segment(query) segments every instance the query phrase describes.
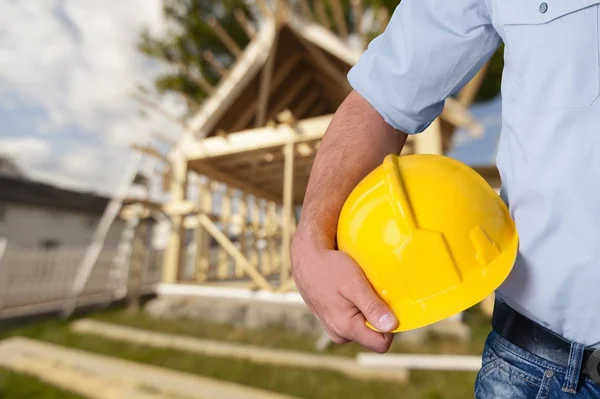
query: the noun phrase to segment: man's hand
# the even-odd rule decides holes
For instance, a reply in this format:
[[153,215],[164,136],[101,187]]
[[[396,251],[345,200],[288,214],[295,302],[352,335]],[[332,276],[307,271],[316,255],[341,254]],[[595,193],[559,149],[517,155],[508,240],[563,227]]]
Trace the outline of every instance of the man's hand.
[[[336,250],[335,244],[338,218],[344,203],[350,193],[365,175],[381,164],[386,155],[393,153],[399,154],[408,136],[388,125],[370,104],[356,92],[352,92],[336,112],[317,152],[309,180],[299,223],[291,248],[291,260],[294,279],[300,293],[311,310],[318,318],[334,342],[340,343],[354,341],[376,352],[384,352],[388,350],[392,340],[391,332],[397,325],[397,321],[383,301],[375,294],[359,266],[347,255]],[[376,332],[365,326],[365,318],[381,332]]]
[[[310,243],[310,239],[297,234],[293,246],[292,259],[294,276],[298,289],[309,308],[319,319],[333,342],[339,344],[354,341],[375,352],[384,353],[389,349],[393,335],[389,333],[399,325],[396,319],[372,289],[358,265],[347,255],[339,251],[319,249]],[[366,319],[380,331],[388,333],[379,333],[368,328],[365,324]]]

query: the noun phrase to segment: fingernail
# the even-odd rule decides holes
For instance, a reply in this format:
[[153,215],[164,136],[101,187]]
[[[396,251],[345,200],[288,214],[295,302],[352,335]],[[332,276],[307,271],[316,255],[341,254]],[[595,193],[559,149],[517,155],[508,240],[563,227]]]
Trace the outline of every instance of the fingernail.
[[381,316],[378,321],[379,329],[383,331],[390,331],[394,328],[396,323],[396,319],[392,314],[388,312]]

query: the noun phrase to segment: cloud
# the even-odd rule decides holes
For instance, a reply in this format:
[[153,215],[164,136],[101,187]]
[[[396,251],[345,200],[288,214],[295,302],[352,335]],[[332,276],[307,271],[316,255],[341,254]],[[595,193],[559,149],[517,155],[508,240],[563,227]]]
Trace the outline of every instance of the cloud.
[[[18,161],[33,178],[42,178],[88,190],[92,189],[106,193],[112,191],[119,180],[119,171],[124,168],[129,143],[149,140],[151,131],[160,131],[171,137],[179,135],[179,127],[157,115],[143,120],[139,115],[139,106],[128,97],[136,84],[149,82],[160,67],[151,63],[136,51],[136,43],[141,26],[146,26],[156,33],[163,29],[160,0],[130,0],[126,1],[86,0],[34,0],[24,2],[10,1],[0,3],[0,127],[0,152],[9,144],[16,148],[15,136],[20,138]],[[33,162],[34,153],[42,148],[40,143],[44,143],[43,163]],[[180,104],[170,99],[166,105],[171,109],[177,110]],[[12,137],[8,142],[1,137]]]
[[28,158],[33,162],[46,158],[50,155],[50,146],[48,142],[34,137],[6,137],[4,138],[0,138],[0,153],[7,155],[11,157],[16,157],[22,154],[27,154]]

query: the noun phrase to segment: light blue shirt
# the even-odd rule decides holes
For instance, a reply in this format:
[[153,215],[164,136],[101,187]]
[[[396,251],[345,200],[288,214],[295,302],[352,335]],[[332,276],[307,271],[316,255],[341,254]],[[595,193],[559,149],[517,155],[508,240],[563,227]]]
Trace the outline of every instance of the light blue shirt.
[[600,91],[599,0],[403,0],[396,10],[386,31],[374,40],[348,76],[351,85],[366,98],[390,125],[409,134],[421,133],[442,111],[444,100],[467,83],[501,44],[505,42],[505,66],[502,83],[503,123],[496,163],[502,179],[501,197],[505,200],[516,223],[520,239],[518,259],[510,275],[497,292],[497,296],[514,308],[568,339],[592,346],[600,347],[600,101],[596,101]]

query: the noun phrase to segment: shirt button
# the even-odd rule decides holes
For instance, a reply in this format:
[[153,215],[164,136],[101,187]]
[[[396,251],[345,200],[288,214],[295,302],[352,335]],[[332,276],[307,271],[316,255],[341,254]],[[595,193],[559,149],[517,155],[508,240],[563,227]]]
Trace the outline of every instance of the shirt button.
[[539,11],[542,13],[545,13],[548,9],[548,4],[546,2],[542,2],[539,7]]

